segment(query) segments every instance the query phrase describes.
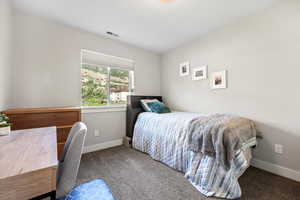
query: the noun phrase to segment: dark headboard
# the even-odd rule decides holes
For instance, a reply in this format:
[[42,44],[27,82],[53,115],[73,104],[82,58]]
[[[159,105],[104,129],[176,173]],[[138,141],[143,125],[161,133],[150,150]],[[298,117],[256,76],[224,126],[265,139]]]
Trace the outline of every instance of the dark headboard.
[[134,126],[138,116],[140,113],[144,112],[140,102],[141,99],[156,99],[162,102],[162,96],[146,96],[132,95],[128,95],[127,97],[127,101],[126,120],[126,136],[132,138],[133,136]]

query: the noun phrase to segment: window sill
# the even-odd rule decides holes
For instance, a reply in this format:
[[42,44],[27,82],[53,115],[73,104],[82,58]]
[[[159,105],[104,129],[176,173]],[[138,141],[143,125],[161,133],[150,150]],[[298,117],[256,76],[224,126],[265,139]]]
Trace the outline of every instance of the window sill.
[[81,109],[81,113],[85,114],[86,113],[95,113],[112,112],[125,112],[126,110],[126,105],[118,105],[116,106],[82,106]]

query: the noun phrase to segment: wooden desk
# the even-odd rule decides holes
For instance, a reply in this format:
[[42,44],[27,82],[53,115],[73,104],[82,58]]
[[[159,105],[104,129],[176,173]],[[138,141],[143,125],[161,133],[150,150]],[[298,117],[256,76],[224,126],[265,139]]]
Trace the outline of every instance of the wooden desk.
[[65,143],[67,139],[69,133],[74,123],[81,121],[81,109],[73,107],[67,107],[63,108],[42,108],[10,109],[3,112],[10,118],[9,122],[12,123],[12,130],[20,130],[27,129],[48,127],[55,126],[57,127],[57,144],[58,158],[62,154]]
[[48,193],[50,193],[56,190],[56,174],[58,162],[57,159],[57,146],[56,127],[49,127],[45,128],[40,128],[14,131],[8,136],[0,136],[0,200],[26,200]]

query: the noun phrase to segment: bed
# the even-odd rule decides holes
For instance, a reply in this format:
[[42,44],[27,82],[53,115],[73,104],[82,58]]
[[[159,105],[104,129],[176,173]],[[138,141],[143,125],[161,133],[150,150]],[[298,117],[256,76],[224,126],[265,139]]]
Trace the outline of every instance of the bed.
[[[228,148],[232,146],[237,147],[231,151],[227,151],[223,154],[217,153],[211,155],[206,153],[207,147],[202,152],[203,144],[198,152],[195,147],[199,143],[193,141],[199,141],[198,134],[199,130],[207,128],[209,123],[214,125],[216,122],[213,120],[218,117],[223,119],[223,115],[216,115],[211,117],[197,113],[176,112],[161,114],[152,113],[148,112],[144,112],[140,105],[140,99],[151,99],[155,98],[162,101],[162,96],[138,96],[133,95],[128,96],[127,115],[127,137],[132,138],[132,147],[137,150],[149,154],[152,158],[165,164],[172,168],[182,172],[192,185],[196,187],[203,195],[210,197],[217,197],[231,199],[235,199],[241,197],[242,193],[238,179],[249,166],[251,158],[251,147],[256,146],[255,127],[246,125],[243,130],[238,122],[233,123],[235,128],[238,127],[238,129],[229,129],[227,130],[241,132],[253,128],[251,137],[243,138],[241,133],[235,134],[239,137],[234,137],[233,141],[242,140],[241,144],[238,147],[236,142],[233,144],[229,143]],[[226,140],[225,136],[222,137],[222,144]],[[229,161],[230,154],[227,152],[233,152]],[[213,147],[217,149],[217,145],[213,144]],[[220,130],[220,126],[219,128],[215,130]]]

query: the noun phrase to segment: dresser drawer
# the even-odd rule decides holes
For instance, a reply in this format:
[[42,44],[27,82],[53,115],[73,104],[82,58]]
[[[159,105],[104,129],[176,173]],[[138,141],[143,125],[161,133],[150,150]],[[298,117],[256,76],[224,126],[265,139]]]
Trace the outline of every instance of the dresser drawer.
[[67,140],[70,130],[71,130],[72,126],[58,126],[57,129],[57,142],[60,143],[65,143]]
[[58,143],[57,145],[57,149],[58,159],[60,160],[61,155],[62,155],[65,143]]
[[72,112],[64,112],[58,113],[60,112],[50,113],[33,113],[13,114],[9,115],[10,121],[13,125],[12,126],[12,130],[16,130],[34,128],[46,127],[55,126],[62,126],[68,124],[73,124],[79,120],[78,112],[74,112],[70,111]]

